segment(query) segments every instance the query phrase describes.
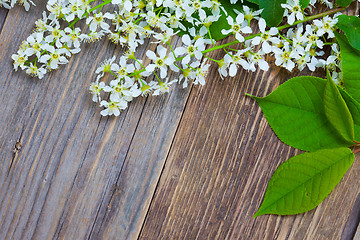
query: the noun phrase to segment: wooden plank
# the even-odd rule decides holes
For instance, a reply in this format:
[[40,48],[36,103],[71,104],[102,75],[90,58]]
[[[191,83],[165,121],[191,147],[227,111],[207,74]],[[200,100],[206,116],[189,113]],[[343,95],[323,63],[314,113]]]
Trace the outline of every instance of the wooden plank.
[[[2,167],[0,171],[0,239],[73,239],[96,238],[103,236],[134,236],[138,235],[169,149],[190,90],[177,87],[168,94],[155,98],[141,98],[133,101],[128,109],[117,118],[100,116],[98,108],[92,102],[87,89],[95,77],[94,72],[99,63],[117,53],[121,53],[121,49],[105,40],[92,44],[85,44],[82,52],[71,59],[70,63],[41,80],[32,79],[21,72],[15,73],[12,69],[10,55],[16,51],[20,43],[31,33],[33,24],[23,25],[24,22],[34,23],[44,9],[46,0],[37,2],[37,7],[31,9],[31,14],[24,14],[22,9],[12,9],[9,13],[0,37],[0,41],[3,46],[0,50],[1,71],[0,90],[0,101],[5,104],[0,105],[0,163]],[[149,46],[146,42],[137,53],[142,56]],[[22,148],[13,153],[14,145]],[[18,29],[14,32],[14,26],[23,26]]]
[[[252,218],[262,201],[268,181],[275,170],[281,163],[300,152],[280,142],[270,128],[255,101],[245,95],[245,93],[261,96],[267,95],[277,87],[281,81],[300,74],[296,72],[291,74],[272,65],[269,71],[265,73],[258,71],[254,73],[239,72],[236,77],[223,81],[218,77],[215,66],[211,69],[205,87],[195,87],[191,94],[162,175],[139,239],[353,239],[358,221],[358,202],[360,169],[359,156],[357,156],[354,164],[341,182],[324,202],[315,209],[307,213],[295,216],[261,216],[256,219]],[[217,53],[213,57],[220,60],[223,56]],[[319,76],[324,76],[323,72],[318,72]]]
[[[6,17],[8,13],[8,10],[2,7],[0,7],[0,34],[3,27]],[[1,44],[0,46],[1,48]]]

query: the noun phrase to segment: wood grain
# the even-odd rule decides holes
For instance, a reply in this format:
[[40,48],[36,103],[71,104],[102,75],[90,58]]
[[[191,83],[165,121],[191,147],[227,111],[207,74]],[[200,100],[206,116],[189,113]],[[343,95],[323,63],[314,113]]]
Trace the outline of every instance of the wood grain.
[[[101,62],[114,55],[120,55],[123,50],[104,39],[98,43],[84,44],[82,52],[71,58],[70,63],[40,80],[32,79],[22,72],[13,72],[10,56],[17,50],[20,43],[32,32],[33,24],[45,8],[46,0],[39,0],[31,12],[25,12],[21,6],[8,11],[0,8],[0,102],[0,166],[0,239],[215,239],[345,239],[360,238],[357,229],[360,217],[359,177],[360,169],[358,156],[351,169],[332,193],[318,208],[305,214],[287,217],[271,216],[252,217],[261,203],[267,182],[278,165],[299,152],[285,145],[278,140],[268,125],[256,103],[244,93],[263,96],[274,90],[281,82],[300,73],[291,74],[272,65],[270,71],[250,73],[241,70],[235,78],[219,79],[216,65],[211,66],[205,87],[197,86],[186,89],[176,86],[169,93],[159,97],[140,98],[132,102],[129,108],[117,118],[100,116],[98,107],[92,103],[88,88],[95,77],[94,71]],[[147,48],[155,49],[156,45],[146,42],[137,53],[141,57]],[[218,52],[211,56],[219,59],[224,56]]]
[[[101,117],[98,109],[92,102],[88,90],[89,84],[94,78],[94,71],[100,62],[116,54],[120,54],[121,50],[106,40],[92,44],[85,44],[82,52],[70,59],[70,63],[41,80],[32,79],[21,72],[15,73],[12,68],[10,57],[17,49],[18,45],[31,33],[33,24],[14,31],[13,26],[20,26],[24,22],[34,23],[44,8],[45,0],[29,13],[25,13],[20,7],[9,11],[1,35],[1,71],[2,75],[0,97],[2,103],[0,121],[1,129],[0,136],[1,162],[2,166],[0,180],[3,184],[0,187],[0,239],[82,239],[89,238],[130,239],[138,235],[159,177],[190,90],[176,87],[168,94],[155,98],[141,98],[132,102],[128,110],[124,111],[119,118]],[[145,49],[157,47],[147,43],[136,53],[142,56]],[[13,153],[13,146],[20,141],[22,146],[20,151]]]
[[[261,216],[255,219],[252,217],[260,206],[267,183],[275,169],[284,161],[298,152],[282,143],[278,140],[266,122],[256,102],[244,94],[248,93],[259,96],[265,96],[277,87],[281,79],[287,79],[292,76],[273,66],[268,73],[259,72],[251,73],[242,72],[234,78],[223,81],[216,75],[216,67],[210,71],[207,84],[201,88],[197,87],[192,91],[172,147],[142,231],[139,239],[342,239],[352,239],[348,231],[354,229],[354,224],[350,224],[352,213],[358,213],[355,202],[360,191],[359,183],[360,171],[359,156],[346,176],[326,200],[314,210],[297,216]],[[215,56],[216,60],[223,56]]]

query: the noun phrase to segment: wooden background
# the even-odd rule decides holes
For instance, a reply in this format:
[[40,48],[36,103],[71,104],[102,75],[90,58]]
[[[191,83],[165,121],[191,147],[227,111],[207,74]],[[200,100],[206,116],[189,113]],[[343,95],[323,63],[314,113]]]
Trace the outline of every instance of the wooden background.
[[[19,45],[31,32],[35,22],[45,8],[46,0],[38,0],[36,6],[26,13],[21,6],[10,10],[0,9],[0,162],[0,239],[350,239],[360,239],[360,164],[358,155],[354,164],[341,182],[324,202],[310,212],[295,216],[261,216],[255,219],[251,217],[260,205],[268,182],[275,169],[284,161],[298,152],[279,141],[265,120],[257,103],[243,94],[249,93],[259,96],[266,96],[283,81],[300,73],[288,73],[272,64],[269,72],[258,71],[252,74],[241,70],[235,78],[220,79],[215,64],[211,67],[204,87],[196,86],[186,89],[176,85],[168,94],[157,97],[140,98],[132,102],[129,108],[118,117],[101,117],[97,106],[91,100],[88,87],[95,77],[94,71],[101,62],[115,54],[120,54],[120,49],[104,39],[100,43],[84,44],[82,52],[71,58],[70,63],[40,80],[30,78],[22,72],[13,72],[10,55],[17,51]],[[146,49],[156,47],[145,44],[137,54],[143,54]],[[220,51],[211,56],[218,59],[223,56]]]

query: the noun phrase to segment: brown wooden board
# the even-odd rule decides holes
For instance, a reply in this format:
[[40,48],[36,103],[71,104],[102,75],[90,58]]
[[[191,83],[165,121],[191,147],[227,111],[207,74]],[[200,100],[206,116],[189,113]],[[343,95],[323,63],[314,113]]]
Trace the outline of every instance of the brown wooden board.
[[[214,63],[206,79],[206,85],[183,89],[179,85],[163,96],[136,99],[118,118],[100,116],[98,107],[91,100],[88,87],[95,77],[95,69],[104,60],[114,55],[120,55],[122,50],[105,40],[91,44],[84,44],[82,52],[72,57],[70,63],[53,72],[42,80],[32,79],[22,72],[13,72],[10,55],[17,51],[19,45],[32,31],[35,20],[39,18],[45,7],[46,0],[40,0],[26,13],[21,6],[8,11],[0,9],[0,131],[0,239],[251,239],[350,239],[354,236],[359,220],[359,171],[358,156],[351,169],[339,185],[319,207],[308,213],[290,217],[264,216],[253,219],[253,215],[261,203],[267,182],[278,165],[299,152],[280,142],[269,127],[258,106],[251,98],[243,96],[246,92],[260,96],[270,93],[280,82],[298,74],[289,75],[287,71],[272,66],[270,71],[250,73],[241,70],[235,78],[220,79]],[[137,53],[140,57],[149,48],[154,49],[156,45],[146,42]],[[220,59],[224,53],[218,52],[211,56]]]
[[360,175],[359,157],[357,157],[355,163],[345,177],[326,200],[313,211],[295,216],[261,216],[256,219],[252,218],[262,201],[268,181],[277,167],[288,158],[299,153],[278,140],[265,120],[257,103],[244,94],[249,93],[259,96],[267,95],[278,86],[280,80],[291,78],[285,71],[273,67],[268,73],[257,72],[253,74],[243,72],[234,78],[223,81],[215,75],[215,68],[209,73],[208,82],[203,88],[195,88],[192,92],[158,187],[139,239],[342,239],[351,239],[359,219],[352,219],[352,214],[358,214],[358,204],[356,200],[360,190],[358,183]]
[[[85,44],[81,53],[71,58],[70,63],[41,80],[33,79],[21,72],[14,72],[12,68],[11,54],[17,51],[18,46],[31,33],[35,20],[40,17],[47,1],[41,1],[27,13],[21,8],[16,8],[9,11],[1,35],[1,83],[0,98],[2,102],[0,120],[1,127],[0,136],[1,159],[0,192],[0,239],[69,239],[100,238],[103,234],[113,239],[121,236],[125,239],[129,239],[138,234],[154,191],[190,90],[176,87],[169,93],[160,97],[140,98],[136,100],[117,118],[100,116],[98,107],[91,100],[88,88],[95,77],[94,71],[101,62],[115,54],[120,54],[121,50],[106,40],[91,44]],[[140,57],[149,46],[147,42],[137,53]],[[21,149],[13,152],[15,144]],[[151,48],[157,47],[152,43]]]

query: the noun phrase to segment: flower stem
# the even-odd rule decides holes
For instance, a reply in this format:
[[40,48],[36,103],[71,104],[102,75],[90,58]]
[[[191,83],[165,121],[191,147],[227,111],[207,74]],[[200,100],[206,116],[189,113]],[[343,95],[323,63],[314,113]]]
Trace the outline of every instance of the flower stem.
[[[307,17],[302,20],[297,21],[292,24],[288,24],[278,27],[278,29],[279,31],[296,25],[300,23],[306,22],[329,15],[345,10],[347,8],[336,8],[338,9],[333,9],[329,11]],[[230,46],[239,43],[238,39],[234,41],[221,45],[212,47],[201,52],[203,53],[203,54]],[[256,34],[255,34],[245,37],[245,41],[253,38],[260,35],[262,33],[258,33]]]

